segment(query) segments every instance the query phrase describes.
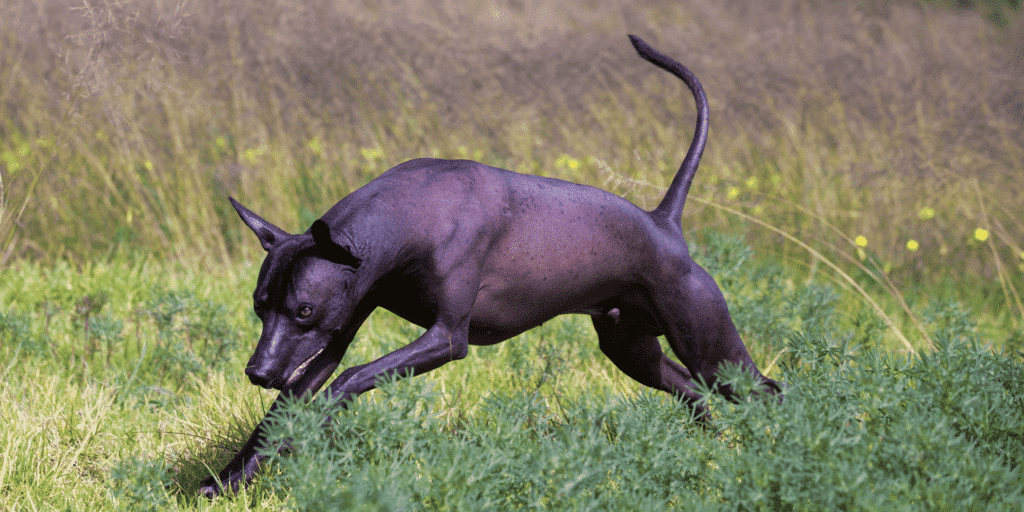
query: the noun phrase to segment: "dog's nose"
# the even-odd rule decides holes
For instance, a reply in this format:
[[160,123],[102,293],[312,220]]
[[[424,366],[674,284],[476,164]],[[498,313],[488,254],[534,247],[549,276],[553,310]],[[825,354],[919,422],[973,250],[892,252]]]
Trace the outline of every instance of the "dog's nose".
[[245,373],[253,384],[265,388],[271,388],[272,377],[268,374],[267,369],[263,368],[263,369],[250,366],[246,368]]

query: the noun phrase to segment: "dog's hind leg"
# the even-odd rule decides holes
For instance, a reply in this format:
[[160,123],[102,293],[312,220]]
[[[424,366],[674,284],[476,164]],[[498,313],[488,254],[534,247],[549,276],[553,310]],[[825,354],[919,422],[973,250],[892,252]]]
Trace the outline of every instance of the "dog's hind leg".
[[[663,283],[657,293],[658,301],[656,305],[664,322],[665,335],[672,350],[695,378],[700,377],[709,386],[714,386],[720,366],[725,362],[737,364],[751,372],[773,393],[779,391],[778,384],[760,373],[740,337],[731,319],[724,296],[713,278],[700,266],[690,260],[687,271],[681,273],[675,288],[670,281]],[[723,385],[718,391],[728,398],[734,399],[732,388]]]
[[627,375],[644,385],[669,393],[681,399],[695,409],[695,417],[703,419],[705,412],[704,407],[699,405],[700,395],[694,390],[692,376],[688,370],[670,359],[662,350],[657,338],[647,332],[646,322],[637,314],[614,308],[605,313],[592,315],[592,320],[598,336],[601,350],[615,365]]

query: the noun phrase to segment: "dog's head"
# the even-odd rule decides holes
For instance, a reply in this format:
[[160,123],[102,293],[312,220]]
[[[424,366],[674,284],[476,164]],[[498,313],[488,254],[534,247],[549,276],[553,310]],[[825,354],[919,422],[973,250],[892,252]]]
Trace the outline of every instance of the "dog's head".
[[252,383],[270,389],[287,389],[301,377],[311,362],[323,354],[349,321],[357,299],[349,296],[361,261],[348,248],[334,242],[327,224],[321,220],[316,220],[308,233],[293,235],[271,224],[231,199],[231,203],[243,220],[255,233],[268,254],[262,265],[254,295],[254,310],[264,324],[260,340],[245,370]]

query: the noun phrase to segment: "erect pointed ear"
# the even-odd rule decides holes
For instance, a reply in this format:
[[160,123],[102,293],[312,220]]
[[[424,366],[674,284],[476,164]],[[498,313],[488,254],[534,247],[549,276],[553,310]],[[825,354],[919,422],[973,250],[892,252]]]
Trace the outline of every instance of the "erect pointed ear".
[[283,230],[266,221],[233,199],[229,197],[230,202],[246,225],[254,232],[259,239],[263,248],[268,251],[278,242],[291,235]]
[[320,255],[329,261],[355,268],[359,267],[361,263],[361,259],[353,255],[349,248],[336,243],[331,237],[330,229],[327,223],[321,219],[317,219],[312,225],[310,229],[313,238]]

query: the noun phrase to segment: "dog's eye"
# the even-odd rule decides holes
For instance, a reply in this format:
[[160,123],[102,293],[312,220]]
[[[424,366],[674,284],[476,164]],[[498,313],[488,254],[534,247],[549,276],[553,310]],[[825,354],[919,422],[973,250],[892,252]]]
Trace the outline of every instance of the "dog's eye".
[[299,318],[307,318],[311,316],[313,312],[311,308],[308,306],[304,306],[299,309],[298,314]]

